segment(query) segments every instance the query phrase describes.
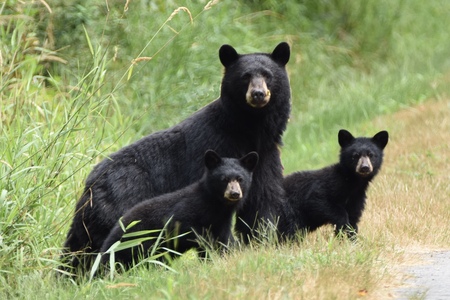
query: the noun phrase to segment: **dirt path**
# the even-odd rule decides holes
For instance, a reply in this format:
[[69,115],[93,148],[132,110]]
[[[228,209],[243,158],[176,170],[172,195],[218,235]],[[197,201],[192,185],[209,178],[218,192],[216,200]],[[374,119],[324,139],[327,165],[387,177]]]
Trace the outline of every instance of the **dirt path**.
[[422,299],[445,300],[450,299],[450,251],[435,250],[415,254],[420,263],[411,266],[407,266],[402,267],[404,274],[403,282],[402,286],[395,291],[396,299],[404,300],[409,299]]
[[370,124],[376,128],[388,128],[390,139],[386,152],[383,174],[374,185],[378,185],[371,202],[373,216],[368,215],[369,222],[374,225],[380,222],[380,231],[385,227],[389,230],[385,237],[393,245],[393,249],[386,252],[390,256],[388,268],[392,268],[389,273],[396,274],[395,279],[386,283],[386,294],[380,298],[393,299],[450,299],[450,99],[442,99],[438,101],[428,101],[422,104],[402,110],[392,115],[381,117]]

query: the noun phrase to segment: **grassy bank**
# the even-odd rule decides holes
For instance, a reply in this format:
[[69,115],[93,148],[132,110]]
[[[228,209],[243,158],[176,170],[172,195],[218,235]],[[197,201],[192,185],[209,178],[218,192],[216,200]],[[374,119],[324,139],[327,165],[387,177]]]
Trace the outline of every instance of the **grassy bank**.
[[[245,4],[228,1],[213,3],[190,1],[180,2],[164,1],[125,3],[96,1],[88,7],[80,1],[23,3],[16,1],[4,2],[0,8],[0,131],[0,298],[103,298],[127,295],[134,297],[153,295],[157,298],[258,298],[353,299],[369,290],[369,297],[393,275],[386,266],[400,257],[394,245],[426,244],[437,247],[449,246],[449,241],[439,234],[439,224],[432,218],[433,229],[428,232],[418,231],[420,220],[431,218],[434,203],[442,204],[441,194],[449,193],[442,185],[448,160],[443,152],[427,151],[441,145],[426,142],[426,129],[440,124],[440,130],[430,130],[437,140],[445,140],[446,123],[433,124],[417,122],[414,116],[408,122],[393,113],[429,99],[448,96],[450,44],[447,1],[366,1],[362,4],[345,1],[304,1],[277,5],[276,1],[249,1]],[[302,243],[278,247],[268,240],[205,264],[188,257],[175,262],[176,274],[158,269],[136,270],[113,281],[97,280],[78,285],[56,281],[53,275],[58,263],[58,256],[85,178],[95,164],[110,153],[153,131],[175,124],[218,96],[222,71],[218,56],[218,47],[228,42],[240,52],[270,51],[283,39],[292,45],[292,55],[288,67],[292,87],[293,109],[282,152],[286,173],[296,170],[323,166],[336,160],[338,148],[336,136],[339,128],[346,128],[357,135],[372,135],[383,128],[391,132],[392,140],[388,145],[384,170],[371,190],[369,206],[363,220],[362,241],[355,245],[330,239],[327,229]],[[447,120],[440,114],[436,120]],[[440,212],[449,208],[438,206]],[[418,187],[425,181],[427,188]]]

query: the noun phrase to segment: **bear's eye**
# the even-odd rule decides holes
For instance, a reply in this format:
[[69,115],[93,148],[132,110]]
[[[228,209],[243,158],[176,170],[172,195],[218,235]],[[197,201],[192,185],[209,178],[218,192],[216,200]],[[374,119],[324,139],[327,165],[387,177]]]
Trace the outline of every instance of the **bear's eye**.
[[225,176],[221,176],[220,180],[222,181],[220,182],[228,182],[229,181],[227,177]]
[[360,157],[359,153],[356,152],[352,154],[352,159],[354,160],[359,159],[359,155]]
[[265,81],[270,81],[272,79],[272,75],[271,73],[267,71],[263,71],[262,74],[262,76],[267,80]]
[[242,76],[242,80],[245,81],[249,81],[251,78],[251,74],[249,73],[244,73]]
[[237,177],[236,180],[240,183],[242,183],[243,179],[242,177]]
[[373,156],[374,156],[372,152],[368,152],[368,154],[367,154],[369,158],[373,158]]

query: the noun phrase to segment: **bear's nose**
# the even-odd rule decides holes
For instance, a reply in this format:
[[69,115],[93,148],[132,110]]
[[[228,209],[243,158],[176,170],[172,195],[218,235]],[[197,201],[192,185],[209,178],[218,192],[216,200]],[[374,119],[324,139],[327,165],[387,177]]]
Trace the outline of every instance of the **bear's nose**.
[[236,191],[232,191],[230,194],[230,198],[236,200],[240,198],[240,193]]
[[367,165],[363,165],[362,167],[361,165],[360,172],[363,173],[369,173],[370,171],[370,167]]
[[265,93],[261,90],[253,90],[251,94],[252,98],[255,102],[263,102],[265,97]]

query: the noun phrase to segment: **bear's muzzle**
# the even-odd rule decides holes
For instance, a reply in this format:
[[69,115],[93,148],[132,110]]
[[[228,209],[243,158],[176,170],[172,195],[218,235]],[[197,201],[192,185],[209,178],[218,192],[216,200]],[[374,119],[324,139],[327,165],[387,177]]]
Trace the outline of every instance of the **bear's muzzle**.
[[255,108],[261,108],[267,105],[270,101],[271,93],[266,84],[264,77],[257,76],[259,77],[253,77],[250,81],[246,95],[246,100],[249,105]]
[[224,194],[224,198],[230,201],[237,201],[241,199],[242,197],[242,191],[239,183],[237,180],[233,180],[228,183],[228,184]]

